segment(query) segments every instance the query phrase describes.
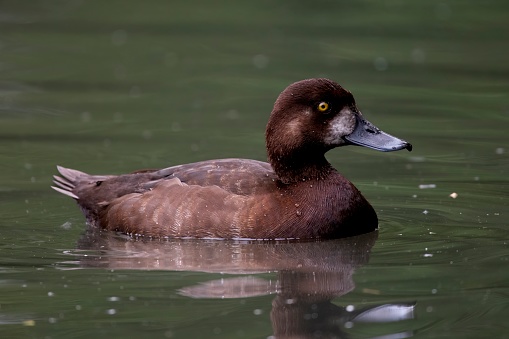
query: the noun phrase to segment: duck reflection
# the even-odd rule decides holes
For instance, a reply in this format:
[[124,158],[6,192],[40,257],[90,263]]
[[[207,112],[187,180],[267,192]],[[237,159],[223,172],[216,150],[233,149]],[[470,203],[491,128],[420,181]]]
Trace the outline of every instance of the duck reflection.
[[[349,336],[347,329],[360,322],[394,322],[414,318],[414,303],[399,303],[378,305],[357,309],[352,305],[342,306],[332,303],[333,299],[346,294],[356,288],[352,276],[357,268],[368,263],[370,252],[378,236],[377,232],[339,240],[297,242],[276,241],[264,242],[259,241],[165,240],[134,239],[93,229],[86,233],[79,241],[78,250],[100,251],[101,255],[80,256],[80,266],[114,269],[166,270],[179,271],[196,271],[213,273],[242,274],[242,276],[233,277],[210,281],[180,289],[179,294],[193,298],[242,298],[274,294],[272,303],[271,318],[274,334],[278,338],[336,337],[345,338]],[[414,333],[408,331],[382,335],[385,339],[411,337]],[[276,272],[275,279],[263,279],[253,274]]]

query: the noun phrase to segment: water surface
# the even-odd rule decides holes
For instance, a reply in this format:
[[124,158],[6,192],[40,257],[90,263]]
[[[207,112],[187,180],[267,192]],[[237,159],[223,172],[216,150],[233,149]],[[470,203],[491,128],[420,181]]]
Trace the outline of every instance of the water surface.
[[[231,1],[172,4],[157,0],[148,4],[131,1],[60,1],[4,1],[0,6],[0,215],[0,337],[75,338],[130,336],[247,338],[284,337],[398,338],[413,337],[501,338],[509,336],[506,318],[509,310],[507,170],[509,166],[509,87],[507,3],[503,1],[468,2],[462,1],[397,1],[317,2],[309,3],[260,1],[247,4]],[[263,134],[268,115],[278,93],[293,81],[320,75],[334,79],[353,92],[364,115],[383,130],[413,143],[414,152],[381,153],[354,147],[332,150],[327,159],[362,190],[380,217],[380,232],[362,237],[328,242],[274,243],[170,241],[150,242],[86,230],[84,219],[74,202],[48,189],[57,164],[93,173],[118,173],[223,157],[265,158]]]

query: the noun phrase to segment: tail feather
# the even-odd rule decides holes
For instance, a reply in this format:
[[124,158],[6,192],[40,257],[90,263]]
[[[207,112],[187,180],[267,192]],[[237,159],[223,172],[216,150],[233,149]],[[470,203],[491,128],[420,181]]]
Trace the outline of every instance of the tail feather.
[[64,187],[64,185],[66,189],[68,189],[72,190],[75,186],[75,185],[64,178],[63,178],[59,176],[55,175],[53,176],[55,184],[56,183],[58,183],[59,186]]
[[85,176],[90,176],[83,172],[77,170],[66,168],[57,165],[58,172],[62,175],[60,176],[54,175],[54,181],[55,186],[50,186],[55,190],[74,199],[78,200],[80,198],[75,194],[73,192],[74,188],[76,187],[76,183],[79,178]]
[[59,192],[70,197],[74,199],[79,200],[79,197],[75,195],[75,194],[70,191],[69,190],[60,188],[55,186],[51,186],[51,188],[58,192]]
[[86,177],[90,175],[88,174],[74,169],[66,168],[61,166],[57,166],[58,172],[66,179],[71,182],[76,182],[77,179],[84,176]]

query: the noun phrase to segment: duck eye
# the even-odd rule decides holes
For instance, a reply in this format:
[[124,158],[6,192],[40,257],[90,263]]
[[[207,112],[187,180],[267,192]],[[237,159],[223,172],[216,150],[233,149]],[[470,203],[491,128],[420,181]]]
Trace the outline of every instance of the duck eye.
[[326,102],[320,102],[317,107],[320,112],[324,112],[328,110],[329,106],[330,105]]

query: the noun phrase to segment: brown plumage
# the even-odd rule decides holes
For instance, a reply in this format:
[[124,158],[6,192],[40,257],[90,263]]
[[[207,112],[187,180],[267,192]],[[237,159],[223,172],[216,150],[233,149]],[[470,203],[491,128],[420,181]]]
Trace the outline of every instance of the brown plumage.
[[377,217],[372,207],[355,187],[328,163],[323,154],[332,148],[350,144],[356,144],[384,151],[391,151],[406,148],[411,151],[411,144],[384,133],[363,118],[356,106],[352,95],[335,82],[325,79],[309,79],[292,84],[282,92],[276,101],[266,129],[266,141],[269,163],[254,160],[240,159],[211,160],[150,171],[143,171],[122,175],[91,175],[75,170],[58,167],[61,176],[55,176],[56,190],[77,200],[91,225],[128,234],[158,237],[236,238],[268,239],[287,238],[335,238],[370,232],[378,227]]

